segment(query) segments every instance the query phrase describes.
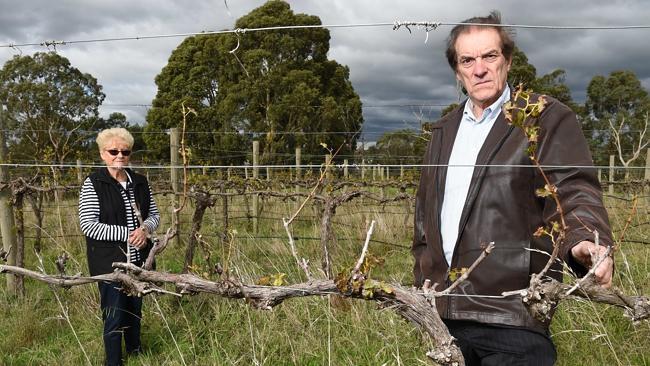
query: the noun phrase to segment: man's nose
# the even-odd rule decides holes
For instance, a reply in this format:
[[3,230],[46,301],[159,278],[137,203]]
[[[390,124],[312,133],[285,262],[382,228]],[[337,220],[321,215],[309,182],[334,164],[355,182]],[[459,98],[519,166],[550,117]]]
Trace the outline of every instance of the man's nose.
[[481,58],[477,58],[474,65],[473,66],[473,74],[476,76],[480,77],[484,76],[487,72],[488,69],[486,65],[484,60]]

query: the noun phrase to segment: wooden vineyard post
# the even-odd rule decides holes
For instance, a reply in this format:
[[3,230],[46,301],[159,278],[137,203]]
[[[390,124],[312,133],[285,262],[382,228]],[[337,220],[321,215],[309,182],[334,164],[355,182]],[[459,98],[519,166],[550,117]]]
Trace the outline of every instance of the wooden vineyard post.
[[76,161],[77,173],[77,178],[78,182],[80,185],[83,184],[84,178],[83,172],[81,159],[77,159]]
[[[7,262],[8,265],[16,266],[16,235],[13,208],[11,201],[11,195],[9,186],[0,190],[0,229],[2,237],[3,246],[3,250],[8,253]],[[7,153],[4,132],[5,126],[3,106],[0,104],[0,164],[4,164],[6,160]],[[16,281],[16,276],[12,274],[6,274],[7,292],[14,295],[17,294]],[[9,175],[6,166],[0,165],[0,183],[5,184],[9,182]]]
[[[258,217],[259,211],[259,195],[255,194],[253,197],[252,208],[253,231],[256,235],[258,233],[259,225]],[[253,141],[253,179],[256,180],[259,178],[259,141]]]
[[179,169],[178,169],[180,158],[179,160],[180,138],[178,128],[171,128],[170,131],[170,175],[171,187],[173,192],[172,197],[172,225],[176,231],[175,243],[179,246],[181,245],[180,224],[180,220],[179,213],[175,211],[179,201],[178,197],[179,191]]
[[614,192],[614,174],[615,156],[610,154],[609,159],[609,167],[610,165],[609,172],[609,177],[608,194],[613,196]]
[[647,151],[645,161],[645,173],[643,176],[643,190],[644,194],[646,197],[646,205],[650,206],[650,197],[647,196],[650,194],[650,147]]
[[300,180],[301,178],[301,148],[299,147],[298,146],[295,150],[295,160],[296,180]]

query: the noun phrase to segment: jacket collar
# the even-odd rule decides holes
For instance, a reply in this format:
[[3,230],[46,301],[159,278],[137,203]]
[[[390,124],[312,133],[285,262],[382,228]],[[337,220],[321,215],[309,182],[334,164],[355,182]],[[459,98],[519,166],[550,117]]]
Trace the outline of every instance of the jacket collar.
[[[110,174],[107,167],[102,167],[97,170],[98,180],[108,183],[113,184],[119,184]],[[139,175],[134,172],[129,168],[125,168],[127,174],[129,178],[130,176],[131,181],[134,186],[143,183],[143,182]]]

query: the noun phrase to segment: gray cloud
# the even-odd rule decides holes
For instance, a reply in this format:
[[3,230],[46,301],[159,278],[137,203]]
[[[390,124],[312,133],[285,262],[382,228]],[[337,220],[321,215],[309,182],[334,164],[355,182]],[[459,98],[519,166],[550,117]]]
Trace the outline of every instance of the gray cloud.
[[[364,130],[369,140],[381,132],[410,127],[418,127],[420,119],[431,120],[438,116],[440,107],[406,107],[397,105],[412,104],[447,104],[458,100],[455,79],[444,58],[445,39],[451,27],[443,26],[429,33],[427,44],[425,31],[412,28],[412,34],[405,29],[394,31],[389,25],[384,27],[331,29],[330,57],[349,67],[353,85],[364,102]],[[0,0],[0,44],[170,34],[232,28],[236,19],[263,4],[263,0],[199,0],[188,2],[170,0],[116,1],[107,2],[74,0],[33,0],[17,1]],[[540,25],[628,25],[649,24],[647,4],[640,0],[598,1],[567,1],[551,0],[525,3],[509,0],[486,3],[476,0],[458,3],[406,0],[397,2],[386,0],[291,0],[294,12],[318,15],[324,24],[338,24],[392,22],[396,20],[457,22],[476,15],[484,15],[494,8],[501,9],[505,23]],[[574,99],[580,102],[584,101],[586,88],[593,75],[606,75],[615,70],[627,69],[635,72],[646,89],[650,87],[650,64],[646,45],[650,30],[560,30],[516,29],[516,41],[540,74],[559,68],[566,70],[566,82],[571,87]],[[121,111],[133,122],[144,122],[146,108],[138,106],[128,107],[118,106],[124,104],[150,104],[156,92],[154,79],[183,38],[60,45],[56,49],[76,67],[95,76],[102,85],[107,96],[102,114]],[[0,47],[0,62],[4,62],[20,51],[25,54],[46,50],[41,47],[22,47],[19,51]]]

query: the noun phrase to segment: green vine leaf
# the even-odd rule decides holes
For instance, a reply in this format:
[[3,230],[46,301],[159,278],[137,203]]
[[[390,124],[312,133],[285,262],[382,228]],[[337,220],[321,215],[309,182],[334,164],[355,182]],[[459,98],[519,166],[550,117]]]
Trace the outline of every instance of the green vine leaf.
[[467,272],[468,268],[467,267],[463,267],[461,268],[454,268],[450,269],[449,274],[449,280],[453,282],[457,280],[460,277]]
[[286,278],[286,273],[278,273],[271,275],[262,277],[258,279],[257,284],[263,286],[281,286],[285,283],[284,280],[285,276]]

